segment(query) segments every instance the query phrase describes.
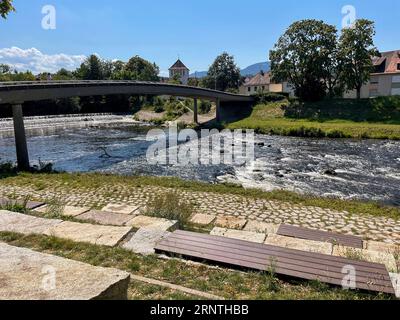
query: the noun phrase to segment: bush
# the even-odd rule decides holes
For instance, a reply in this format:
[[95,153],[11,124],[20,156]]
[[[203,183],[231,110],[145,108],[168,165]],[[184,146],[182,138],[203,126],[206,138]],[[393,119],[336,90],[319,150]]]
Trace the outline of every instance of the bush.
[[191,215],[193,214],[193,209],[192,205],[182,201],[179,196],[176,192],[170,192],[165,194],[158,196],[152,201],[148,204],[146,210],[145,215],[153,217],[157,217],[172,220],[177,220],[180,228],[187,224]]
[[210,112],[211,110],[212,105],[210,101],[202,100],[201,99],[199,106],[198,105],[198,110],[200,114],[206,114]]
[[261,92],[254,95],[253,95],[257,104],[266,104],[272,102],[276,102],[284,100],[288,98],[290,94],[286,93],[274,93],[268,92],[270,93],[263,93]]

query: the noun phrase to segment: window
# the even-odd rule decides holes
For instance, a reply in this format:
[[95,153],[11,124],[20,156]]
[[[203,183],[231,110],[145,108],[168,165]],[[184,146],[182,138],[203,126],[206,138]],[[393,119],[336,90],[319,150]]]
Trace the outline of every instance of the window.
[[248,92],[251,92],[251,87],[248,87]]
[[257,85],[255,88],[254,86],[254,91],[257,91],[258,89]]
[[265,90],[265,86],[262,86],[262,90],[264,91]]
[[397,69],[400,70],[400,62],[397,66]]

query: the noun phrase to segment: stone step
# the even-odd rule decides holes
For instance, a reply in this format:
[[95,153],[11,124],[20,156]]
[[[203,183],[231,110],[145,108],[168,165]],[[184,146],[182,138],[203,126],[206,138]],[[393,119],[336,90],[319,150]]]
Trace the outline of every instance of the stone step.
[[0,210],[0,231],[5,232],[13,232],[27,235],[32,234],[43,234],[46,230],[59,224],[63,222],[62,220],[54,219],[48,219],[36,217],[9,211]]
[[99,245],[114,246],[118,245],[128,234],[132,228],[130,227],[104,226],[98,225],[94,225],[87,223],[80,223],[65,221],[54,219],[46,219],[8,211],[0,211],[0,231],[5,232],[13,232],[25,234],[39,234],[53,236],[78,242],[86,242]]
[[110,212],[99,211],[95,210],[91,210],[76,217],[77,219],[85,221],[93,221],[99,224],[104,225],[125,226],[128,222],[132,220],[132,215],[114,213]]
[[101,209],[101,211],[117,213],[122,214],[126,214],[130,215],[139,214],[139,212],[140,206],[135,206],[119,203],[110,203]]
[[151,229],[141,228],[133,235],[131,239],[122,245],[122,247],[133,252],[144,255],[150,255],[155,253],[155,248],[157,243],[168,236],[170,232],[155,229]]
[[32,210],[42,206],[46,203],[35,201],[31,201],[17,200],[5,198],[0,198],[0,206],[13,205],[25,205],[26,209]]
[[178,224],[178,221],[172,220],[163,219],[163,218],[144,216],[140,215],[135,217],[128,222],[127,225],[138,229],[142,228],[149,229],[153,229],[163,231],[172,231],[177,228]]
[[266,234],[254,232],[238,230],[223,228],[216,227],[211,231],[210,235],[220,236],[247,241],[259,243],[263,243],[266,237]]
[[14,247],[0,242],[0,277],[2,285],[0,287],[0,300],[68,300],[127,299],[127,291],[130,280],[130,275],[126,272],[110,268],[95,267],[84,263],[71,260],[47,254],[36,252],[29,249]]
[[[90,208],[84,207],[64,206],[60,206],[60,214],[65,216],[74,217],[75,217],[84,213],[90,210]],[[51,212],[53,209],[51,205],[45,205],[35,209],[34,211],[45,214],[48,213],[53,213]]]

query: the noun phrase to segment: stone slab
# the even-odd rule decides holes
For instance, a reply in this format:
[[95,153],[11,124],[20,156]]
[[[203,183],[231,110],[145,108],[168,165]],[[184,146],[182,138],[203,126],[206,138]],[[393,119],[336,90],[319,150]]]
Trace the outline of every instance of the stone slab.
[[37,252],[24,248],[19,248],[0,243],[0,300],[82,300],[105,299],[127,299],[127,291],[130,279],[130,275],[126,272],[115,269],[108,268],[96,267],[83,263],[47,254]]
[[243,228],[247,222],[247,221],[248,220],[239,218],[232,216],[218,216],[215,222],[215,225],[223,228],[234,229],[243,229]]
[[246,231],[262,233],[271,234],[276,234],[280,226],[280,224],[276,224],[268,223],[252,220],[245,225],[244,230]]
[[46,219],[23,214],[9,211],[0,210],[0,231],[5,232],[12,232],[24,234],[43,234],[46,230],[59,224],[63,222],[62,220],[54,219]]
[[45,231],[46,235],[67,239],[77,242],[87,242],[92,244],[110,246],[112,247],[117,245],[118,243],[124,239],[131,230],[131,227],[103,226],[99,225],[95,225],[84,223],[80,223],[65,221],[50,228]]
[[85,221],[93,221],[100,224],[105,225],[123,226],[132,219],[132,215],[120,214],[109,212],[99,211],[95,210],[91,210],[76,217],[77,219]]
[[344,257],[352,259],[364,260],[366,261],[384,264],[389,272],[398,272],[397,267],[396,261],[393,254],[385,252],[382,252],[365,249],[361,249],[336,245],[335,244],[332,255]]
[[165,231],[170,230],[176,229],[179,222],[175,221],[161,218],[145,216],[140,215],[135,217],[128,222],[127,225],[131,226],[138,229],[142,228],[149,229],[153,229]]
[[44,205],[45,204],[44,202],[32,201],[26,201],[26,204],[24,200],[17,200],[4,198],[0,198],[0,206],[4,206],[9,204],[13,205],[14,204],[21,205],[25,205],[27,209],[32,210],[39,207]]
[[214,227],[210,234],[213,235],[236,239],[253,242],[259,243],[263,243],[266,237],[266,235],[262,233],[251,232],[249,231],[236,230],[223,228],[216,227]]
[[191,222],[195,224],[202,225],[206,226],[211,224],[212,223],[213,223],[216,218],[216,216],[215,215],[199,214],[195,214],[190,220]]
[[170,233],[166,231],[153,229],[149,229],[141,228],[136,232],[130,240],[124,243],[122,247],[133,252],[144,255],[150,255],[155,253],[154,249],[157,243],[167,237]]
[[399,245],[386,243],[374,241],[366,241],[366,249],[374,251],[384,252],[389,253],[396,254],[400,254],[400,247]]
[[[61,214],[65,216],[74,217],[75,217],[89,211],[90,209],[91,208],[84,207],[64,206],[61,207],[62,211]],[[42,213],[49,213],[49,210],[51,210],[51,206],[47,205],[45,205],[33,210]]]
[[133,214],[139,210],[140,208],[140,206],[134,206],[123,204],[111,203],[107,205],[106,205],[101,211],[117,213],[122,214]]
[[269,234],[267,238],[264,243],[270,245],[288,248],[298,250],[323,254],[332,255],[333,245],[329,243],[315,241],[309,240],[299,239],[273,234]]
[[395,290],[396,297],[399,298],[400,298],[400,274],[396,273],[389,273],[393,286]]

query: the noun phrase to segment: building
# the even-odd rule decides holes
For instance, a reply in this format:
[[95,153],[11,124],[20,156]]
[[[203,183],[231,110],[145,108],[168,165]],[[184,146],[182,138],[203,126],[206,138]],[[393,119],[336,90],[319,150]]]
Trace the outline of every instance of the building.
[[[380,57],[373,58],[374,71],[371,75],[370,81],[361,88],[361,98],[369,98],[379,96],[383,96],[400,95],[400,49],[395,51],[383,52]],[[344,98],[356,98],[356,90],[344,93]]]
[[268,93],[269,92],[279,93],[284,92],[285,84],[283,83],[272,83],[270,73],[261,72],[251,78],[246,78],[244,84],[239,88],[240,94],[251,95],[260,92]]
[[169,69],[169,76],[170,80],[174,78],[177,74],[182,84],[187,85],[188,83],[190,70],[184,65],[180,59],[178,59]]

